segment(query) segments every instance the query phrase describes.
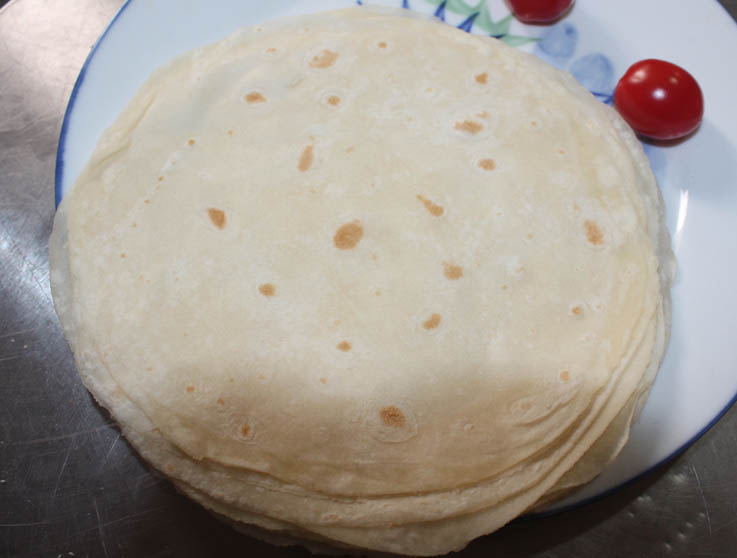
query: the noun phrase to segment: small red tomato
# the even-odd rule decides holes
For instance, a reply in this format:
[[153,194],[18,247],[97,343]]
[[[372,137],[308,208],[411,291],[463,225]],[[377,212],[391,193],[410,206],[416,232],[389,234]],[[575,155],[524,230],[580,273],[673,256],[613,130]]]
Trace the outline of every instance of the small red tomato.
[[562,16],[569,8],[574,0],[507,0],[514,14],[519,20],[525,23],[548,23],[554,21]]
[[703,96],[700,88],[693,76],[681,67],[665,61],[654,59],[646,59],[633,64],[619,81],[614,92],[614,105],[621,115],[636,132],[653,139],[664,140],[676,139],[687,135],[698,127],[702,119],[704,108]]

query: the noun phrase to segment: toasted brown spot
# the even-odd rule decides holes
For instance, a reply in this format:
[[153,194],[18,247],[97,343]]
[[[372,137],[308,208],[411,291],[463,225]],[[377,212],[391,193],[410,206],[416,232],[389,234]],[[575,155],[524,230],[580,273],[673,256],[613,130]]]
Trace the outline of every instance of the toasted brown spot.
[[269,297],[274,296],[276,291],[276,289],[274,285],[270,283],[266,283],[259,286],[259,292],[263,295]]
[[188,141],[188,145],[191,146],[195,145],[195,140],[193,139],[189,139]]
[[566,154],[565,153],[565,150],[561,149],[557,152],[562,155]]
[[488,171],[494,170],[496,166],[494,159],[486,158],[482,159],[478,162],[478,166],[482,169]]
[[477,116],[481,118],[485,118],[488,117],[488,113],[487,111],[483,111],[479,113],[477,113]]
[[132,228],[136,228],[137,226],[137,225],[134,221],[131,225]]
[[564,382],[565,382],[569,381],[570,377],[570,375],[569,371],[565,370],[563,370],[560,374],[560,379]]
[[146,204],[150,204],[150,199],[145,199],[144,202]]
[[502,291],[503,290],[507,290],[508,288],[509,287],[505,284],[501,286]]
[[583,312],[583,310],[581,306],[576,306],[571,309],[572,314],[577,315],[581,315]]
[[345,250],[352,249],[359,243],[363,236],[364,232],[363,228],[359,221],[355,221],[353,222],[342,225],[336,232],[333,239],[335,245],[338,249]]
[[256,103],[261,103],[266,101],[266,99],[261,93],[257,92],[249,92],[245,97],[246,101],[251,104]]
[[323,69],[332,66],[338,58],[338,54],[327,49],[324,49],[319,55],[315,55],[310,63],[311,67]]
[[322,384],[326,384],[327,383],[327,379],[325,377],[321,377],[320,380],[320,381]]
[[477,122],[470,120],[465,120],[462,122],[456,122],[455,129],[461,131],[474,135],[478,133],[483,129],[483,125]]
[[485,72],[475,76],[475,81],[480,84],[486,84],[487,82],[488,74]]
[[340,97],[339,97],[335,95],[332,95],[327,98],[328,105],[329,104],[333,106],[337,106],[341,101]]
[[233,130],[227,130],[228,135],[232,136],[233,134]]
[[191,385],[186,387],[186,391],[189,393],[191,393],[195,390],[194,386]]
[[344,340],[339,343],[338,342],[337,348],[342,351],[346,352],[350,350],[352,348],[351,344],[348,341]]
[[380,416],[383,423],[387,426],[398,428],[400,428],[404,426],[406,422],[406,418],[400,409],[395,406],[385,406],[380,411]]
[[378,43],[378,47],[383,49],[387,47],[387,43],[383,41],[382,41]]
[[248,437],[249,433],[250,433],[251,429],[250,425],[246,423],[242,425],[240,431],[243,437]]
[[590,220],[586,220],[584,223],[584,226],[587,238],[590,243],[595,245],[599,245],[603,244],[603,234],[596,223]]
[[535,236],[531,233],[528,233],[527,236],[528,239],[533,239],[534,237]]
[[535,127],[537,126],[537,122],[536,121],[532,121],[531,124],[534,128]]
[[219,405],[224,405],[224,402],[223,398],[218,398],[216,402]]
[[381,296],[381,292],[378,290],[376,291],[375,292],[375,296]]
[[152,367],[146,367],[145,370],[150,372],[151,371],[153,370]]
[[355,146],[351,146],[347,148],[346,151],[348,153],[352,152],[355,148]]
[[445,277],[451,280],[455,280],[460,279],[463,275],[463,267],[447,263],[444,263],[444,273]]
[[267,53],[271,53],[276,52],[277,49],[273,47],[268,47],[265,52]]
[[219,229],[223,229],[226,224],[226,216],[224,211],[216,208],[208,208],[208,214],[210,219],[214,226]]
[[423,327],[428,330],[433,329],[439,326],[442,320],[442,315],[434,313],[423,323]]
[[428,212],[429,212],[434,216],[438,217],[443,215],[444,211],[443,207],[429,200],[418,194],[417,199],[423,203]]
[[304,149],[299,158],[298,165],[298,169],[303,172],[307,171],[311,168],[314,158],[314,147],[311,145],[307,145]]
[[158,179],[159,182],[164,181],[164,176],[159,176]]
[[120,257],[122,258],[126,258],[126,253],[121,253]]

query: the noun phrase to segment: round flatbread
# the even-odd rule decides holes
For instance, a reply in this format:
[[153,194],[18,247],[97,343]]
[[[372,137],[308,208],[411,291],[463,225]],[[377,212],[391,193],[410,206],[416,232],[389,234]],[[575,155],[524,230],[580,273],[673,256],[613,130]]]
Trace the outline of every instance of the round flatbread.
[[655,377],[667,340],[668,284],[672,262],[658,189],[638,141],[623,121],[565,74],[520,51],[405,12],[356,8],[266,23],[180,57],[153,74],[106,134],[56,216],[51,242],[52,289],[57,310],[86,385],[114,416],[138,451],[201,503],[236,520],[362,548],[420,555],[444,553],[500,526],[549,495],[590,480],[625,444],[633,416]]

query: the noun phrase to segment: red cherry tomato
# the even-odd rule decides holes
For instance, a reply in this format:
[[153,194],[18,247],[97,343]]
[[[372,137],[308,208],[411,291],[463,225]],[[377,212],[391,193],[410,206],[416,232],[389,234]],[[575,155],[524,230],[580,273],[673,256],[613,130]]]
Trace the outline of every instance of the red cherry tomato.
[[562,16],[569,8],[574,0],[507,0],[515,16],[521,21],[525,23],[548,23],[554,21]]
[[703,97],[700,87],[692,75],[682,68],[671,63],[655,59],[646,59],[633,64],[619,81],[614,92],[614,106],[635,131],[650,138],[661,140],[676,139],[687,135],[698,127],[702,119],[704,107]]

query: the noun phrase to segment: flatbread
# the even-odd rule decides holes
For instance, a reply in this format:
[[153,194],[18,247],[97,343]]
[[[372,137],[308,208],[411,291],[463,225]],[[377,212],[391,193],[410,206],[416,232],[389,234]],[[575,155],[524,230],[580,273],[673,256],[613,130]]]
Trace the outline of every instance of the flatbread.
[[672,261],[659,193],[639,143],[623,121],[565,74],[518,50],[403,12],[357,8],[282,20],[243,30],[217,44],[186,54],[154,73],[108,131],[56,216],[50,249],[54,302],[85,384],[116,419],[141,454],[207,507],[236,520],[362,548],[418,555],[445,553],[499,527],[543,498],[591,479],[619,452],[658,368],[667,341],[669,281]]

